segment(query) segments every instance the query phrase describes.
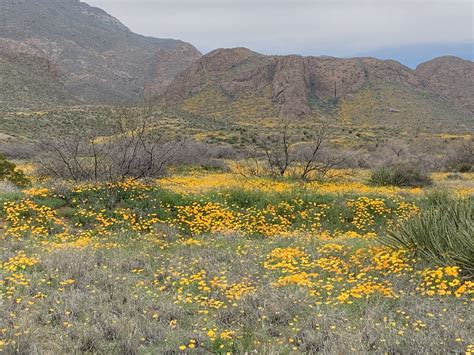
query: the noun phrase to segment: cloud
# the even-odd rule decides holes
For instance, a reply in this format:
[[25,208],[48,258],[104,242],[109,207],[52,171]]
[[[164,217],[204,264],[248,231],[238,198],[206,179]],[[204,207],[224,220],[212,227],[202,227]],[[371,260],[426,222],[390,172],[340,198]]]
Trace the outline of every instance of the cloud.
[[473,43],[473,12],[471,0],[276,0],[88,0],[89,4],[102,8],[119,19],[136,32],[157,37],[178,38],[192,43],[204,52],[220,47],[245,46],[260,52],[278,54],[296,53],[317,55],[324,54],[347,56],[357,53],[376,51],[383,48],[432,43]]

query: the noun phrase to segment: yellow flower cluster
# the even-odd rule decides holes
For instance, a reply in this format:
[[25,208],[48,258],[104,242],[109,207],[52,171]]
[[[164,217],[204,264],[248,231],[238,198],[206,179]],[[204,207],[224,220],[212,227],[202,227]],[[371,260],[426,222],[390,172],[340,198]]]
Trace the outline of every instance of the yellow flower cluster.
[[[309,294],[325,304],[336,303],[352,303],[357,299],[364,299],[374,295],[390,298],[398,297],[391,283],[380,278],[392,275],[409,275],[413,276],[414,265],[416,260],[410,257],[410,253],[406,250],[393,250],[387,247],[368,247],[353,248],[337,243],[331,242],[318,247],[313,257],[306,251],[298,247],[275,248],[264,258],[263,267],[268,270],[277,271],[279,275],[272,285],[276,287],[297,286],[308,288]],[[464,282],[461,287],[451,294],[459,296],[469,294],[470,282]],[[457,269],[448,268],[446,272],[453,274]],[[433,273],[423,272],[427,277]],[[440,274],[439,270],[434,274]]]
[[127,180],[111,183],[90,183],[78,184],[74,185],[72,191],[78,193],[86,191],[91,191],[112,190],[116,190],[137,192],[139,194],[153,188],[151,185],[142,182],[138,180],[129,179]]
[[41,188],[32,188],[25,190],[23,190],[23,192],[26,196],[35,197],[48,197],[49,193],[50,195],[50,190],[47,188],[43,188],[39,187]]
[[316,285],[312,279],[318,277],[318,273],[297,272],[281,277],[271,285],[278,287],[283,286],[296,285],[301,286],[305,286],[310,288]]
[[390,211],[386,209],[385,201],[377,198],[375,200],[365,196],[363,196],[354,201],[348,201],[348,206],[354,208],[354,217],[352,223],[356,228],[360,230],[364,230],[374,225],[376,216],[382,216]]
[[181,206],[177,206],[178,213],[177,214],[177,222],[189,229],[189,232],[193,235],[198,235],[211,232],[223,232],[233,230],[237,230],[239,226],[237,224],[238,221],[234,213],[219,204],[209,202],[203,205],[198,203],[194,203],[190,205]]
[[10,258],[5,262],[1,265],[2,268],[10,272],[14,272],[19,270],[23,270],[27,268],[28,267],[38,264],[39,260],[36,258],[27,256],[25,251],[19,251],[16,255]]
[[[363,231],[372,230],[376,225],[377,219],[388,219],[389,225],[396,221],[399,223],[419,213],[419,209],[415,204],[402,201],[397,202],[397,207],[393,210],[389,207],[383,199],[377,198],[370,198],[365,195],[354,200],[350,200],[346,204],[354,210],[354,218],[352,219],[352,223],[358,230]],[[389,217],[397,217],[395,218],[387,218]]]
[[308,254],[299,248],[287,247],[289,248],[279,248],[273,249],[266,259],[263,265],[265,269],[272,270],[278,270],[284,273],[292,273],[297,271],[301,268],[309,267],[310,263]]
[[54,241],[47,242],[43,242],[44,247],[50,251],[54,250],[70,248],[74,248],[81,249],[89,246],[93,244],[93,240],[91,236],[86,234],[81,236],[80,236],[71,241],[53,242]]
[[[424,295],[433,296],[442,296],[453,295],[457,297],[474,295],[474,282],[469,280],[462,280],[460,276],[460,268],[456,266],[447,266],[433,269],[429,268],[421,271],[420,274],[422,278],[422,281],[417,289]],[[474,300],[474,296],[470,297]]]
[[225,275],[215,276],[211,278],[206,270],[200,270],[192,273],[175,270],[170,270],[173,276],[165,279],[158,283],[154,283],[154,287],[162,283],[161,289],[166,289],[169,287],[177,287],[177,293],[174,298],[176,303],[191,304],[195,304],[199,306],[199,312],[205,314],[212,310],[226,308],[230,305],[236,306],[238,301],[256,291],[256,287],[249,281],[244,278],[240,282],[229,283]]
[[371,252],[374,254],[372,258],[373,264],[372,269],[378,270],[382,271],[385,275],[392,273],[397,273],[408,270],[412,270],[411,263],[408,257],[408,251],[404,249],[395,250],[391,250],[385,247],[378,247],[376,248],[372,248]]
[[378,295],[389,298],[393,298],[397,296],[394,291],[390,282],[386,281],[380,282],[369,281],[358,284],[347,291],[342,292],[335,298],[341,303],[353,303],[353,299],[367,298],[373,295]]
[[248,282],[243,281],[245,282],[241,282],[233,284],[226,288],[225,293],[227,299],[231,301],[235,300],[239,300],[243,297],[247,295],[252,294],[257,289],[253,285]]
[[56,229],[64,228],[64,222],[57,217],[55,210],[49,207],[36,204],[35,202],[29,199],[24,199],[17,202],[8,202],[4,204],[5,219],[9,225],[5,232],[5,236],[20,237],[30,235],[34,237],[46,237]]
[[3,279],[0,279],[0,301],[5,294],[8,299],[13,298],[16,287],[25,287],[29,286],[30,282],[25,273],[30,268],[38,264],[39,260],[35,257],[27,256],[25,251],[21,250],[4,262],[0,264],[0,272],[4,275]]
[[391,187],[376,187],[370,186],[357,182],[344,181],[343,183],[339,182],[313,182],[305,184],[295,181],[278,181],[257,177],[246,177],[244,173],[239,169],[235,169],[235,173],[212,173],[194,172],[190,174],[182,175],[178,175],[158,180],[160,186],[181,193],[201,193],[213,190],[240,188],[265,192],[283,192],[299,188],[304,188],[310,191],[326,194],[359,194],[363,195],[374,194],[379,194],[389,196],[397,196],[401,191],[415,195],[419,194],[423,191],[419,188],[407,189],[403,189]]
[[[466,304],[469,298],[473,300],[474,282],[464,279],[460,269],[452,266],[420,270],[422,266],[409,250],[394,250],[381,245],[377,237],[402,221],[420,212],[412,196],[398,195],[399,189],[380,190],[350,182],[301,184],[290,180],[272,181],[262,178],[246,178],[230,174],[205,174],[185,177],[172,177],[159,182],[163,186],[187,194],[178,196],[161,190],[157,185],[128,181],[112,184],[79,185],[62,198],[45,189],[25,190],[26,198],[4,203],[1,226],[4,243],[0,248],[7,252],[0,264],[0,298],[16,313],[26,312],[34,302],[46,302],[34,310],[43,318],[42,309],[60,310],[63,306],[55,301],[69,296],[69,292],[105,292],[95,277],[99,274],[111,282],[119,283],[126,299],[145,301],[140,320],[159,323],[172,335],[166,338],[167,348],[189,351],[225,353],[239,350],[248,326],[239,316],[249,318],[265,327],[273,326],[271,339],[286,352],[305,351],[300,335],[305,333],[311,315],[311,331],[354,331],[360,324],[358,319],[344,319],[344,325],[327,324],[325,319],[318,323],[319,312],[349,304],[364,308],[378,302],[398,307],[398,297],[418,297],[436,307],[434,296],[453,296],[449,301]],[[391,332],[402,335],[414,330],[422,332],[431,327],[429,317],[411,318],[403,310],[397,315],[389,312],[377,321]],[[55,258],[73,255],[96,255],[100,258],[87,265],[94,271],[86,278],[54,265]],[[6,335],[0,334],[0,348],[14,339],[21,324],[7,314],[9,325]],[[284,295],[284,302],[299,303],[289,320],[274,299],[264,299],[269,295]],[[71,333],[83,328],[82,317],[71,317],[66,309],[67,318],[58,325]],[[230,190],[200,195],[189,194],[230,187],[241,188],[272,193],[268,195],[236,194]],[[298,189],[293,199],[273,193]],[[269,341],[265,334],[254,338],[257,347]],[[165,307],[170,302],[181,311],[169,314]],[[52,208],[40,204],[53,202],[51,196],[63,207]],[[146,334],[140,334],[143,347],[149,345]],[[458,344],[469,351],[468,340]],[[315,191],[332,196],[311,195]],[[259,203],[250,203],[255,196]],[[333,196],[345,193],[351,196]]]

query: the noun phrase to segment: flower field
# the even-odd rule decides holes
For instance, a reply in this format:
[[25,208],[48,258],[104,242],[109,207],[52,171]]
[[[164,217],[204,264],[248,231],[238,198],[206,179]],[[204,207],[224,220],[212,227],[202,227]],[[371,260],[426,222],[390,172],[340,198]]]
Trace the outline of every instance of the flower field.
[[[234,173],[210,173],[201,172],[173,176],[153,182],[129,181],[113,184],[36,187],[22,192],[1,195],[0,245],[0,351],[7,353],[243,353],[253,351],[260,353],[348,353],[353,352],[400,353],[474,353],[474,279],[459,266],[435,264],[421,258],[412,250],[390,248],[384,244],[382,236],[395,230],[432,204],[432,192],[419,189],[372,187],[356,181],[340,180],[335,182],[302,184],[288,180],[275,181],[263,178],[245,178]],[[457,198],[472,201],[470,188],[455,187],[449,193]]]

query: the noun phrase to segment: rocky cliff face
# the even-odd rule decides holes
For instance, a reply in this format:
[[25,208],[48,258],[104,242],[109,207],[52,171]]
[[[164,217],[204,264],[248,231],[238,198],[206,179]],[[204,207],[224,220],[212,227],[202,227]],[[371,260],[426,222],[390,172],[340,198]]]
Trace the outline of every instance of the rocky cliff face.
[[1,0],[0,5],[0,48],[3,52],[22,53],[26,56],[42,57],[57,65],[60,78],[67,92],[83,102],[101,104],[122,104],[136,102],[144,98],[144,94],[158,95],[179,71],[183,70],[192,62],[200,57],[200,53],[191,45],[181,41],[146,37],[135,34],[113,17],[100,9],[92,7],[77,0]]
[[244,93],[256,95],[268,95],[264,89],[270,87],[272,92],[268,98],[274,104],[280,107],[281,114],[287,116],[302,116],[311,113],[311,99],[323,100],[349,98],[370,83],[386,83],[412,89],[427,91],[428,94],[443,95],[473,113],[472,103],[473,63],[461,60],[462,64],[453,65],[453,61],[437,60],[423,64],[415,71],[410,69],[395,61],[378,60],[373,58],[357,58],[343,59],[327,57],[277,56],[265,56],[243,48],[219,49],[204,56],[175,78],[162,97],[165,102],[187,99],[211,86],[230,100]]

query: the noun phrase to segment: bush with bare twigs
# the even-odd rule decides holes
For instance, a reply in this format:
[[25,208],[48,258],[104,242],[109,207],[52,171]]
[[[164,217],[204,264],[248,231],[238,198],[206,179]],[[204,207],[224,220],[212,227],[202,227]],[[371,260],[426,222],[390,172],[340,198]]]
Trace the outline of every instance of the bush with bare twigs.
[[166,168],[180,144],[164,142],[156,125],[155,117],[146,113],[132,117],[128,111],[123,110],[119,116],[106,117],[103,122],[105,134],[97,136],[96,131],[86,129],[67,135],[61,135],[43,140],[39,144],[41,153],[38,159],[43,173],[63,180],[82,181],[115,181],[155,177],[164,174]]
[[300,136],[291,133],[288,125],[285,125],[279,133],[271,135],[255,137],[256,146],[252,152],[245,161],[246,172],[251,175],[266,175],[276,177],[282,177],[290,175],[295,176],[304,181],[322,179],[328,176],[328,172],[333,169],[342,165],[344,159],[329,149],[327,145],[331,133],[325,125],[313,132],[305,134],[305,143]]

